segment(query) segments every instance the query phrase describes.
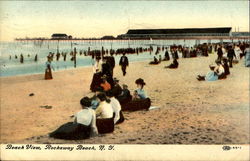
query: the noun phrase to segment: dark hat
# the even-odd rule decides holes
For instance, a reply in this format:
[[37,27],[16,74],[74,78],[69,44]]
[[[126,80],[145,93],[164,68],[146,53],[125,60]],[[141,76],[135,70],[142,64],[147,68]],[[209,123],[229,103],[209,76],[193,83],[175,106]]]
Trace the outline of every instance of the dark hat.
[[216,66],[214,65],[209,65],[210,69],[213,70],[214,70]]
[[215,60],[216,65],[217,64],[221,64],[221,61],[217,59],[218,60]]
[[120,81],[116,78],[114,78],[113,80],[114,82],[118,82]]
[[91,105],[91,101],[89,97],[85,97],[81,99],[80,102],[81,105],[86,107],[90,107]]
[[146,85],[146,84],[142,78],[140,78],[136,80],[135,83],[138,84],[142,85]]
[[107,100],[106,95],[105,93],[101,93],[97,95],[98,98],[102,101],[103,101]]

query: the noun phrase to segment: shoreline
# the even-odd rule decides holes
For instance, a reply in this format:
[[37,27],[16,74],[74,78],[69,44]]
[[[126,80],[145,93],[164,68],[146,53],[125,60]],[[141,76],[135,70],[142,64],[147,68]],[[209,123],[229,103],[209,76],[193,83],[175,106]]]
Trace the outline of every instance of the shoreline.
[[[83,68],[91,68],[94,66],[80,66],[75,68],[73,67],[72,67],[65,69],[60,70],[52,71],[52,75],[54,73],[66,71],[75,70]],[[44,72],[42,73],[38,73],[22,74],[18,75],[4,76],[0,76],[0,78],[5,78],[18,77],[27,76],[40,75],[44,74]],[[130,64],[137,63],[145,62],[146,60],[141,60],[143,61],[135,61],[129,62]],[[118,66],[119,66],[119,62],[118,64],[115,65]],[[148,59],[149,62],[151,60],[149,59]]]

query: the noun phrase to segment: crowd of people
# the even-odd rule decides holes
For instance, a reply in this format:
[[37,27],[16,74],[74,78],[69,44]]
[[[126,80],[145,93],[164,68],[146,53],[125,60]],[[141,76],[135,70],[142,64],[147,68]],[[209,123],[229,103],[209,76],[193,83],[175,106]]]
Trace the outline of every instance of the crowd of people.
[[215,61],[216,65],[209,65],[210,71],[205,75],[199,75],[195,78],[200,81],[214,81],[222,79],[226,79],[229,74],[230,76],[230,68],[233,68],[233,63],[237,64],[242,57],[245,56],[245,66],[248,67],[250,66],[250,59],[249,44],[244,43],[242,43],[237,44],[231,44],[221,45],[215,46],[215,51],[217,51],[217,58]]
[[[122,111],[127,111],[148,110],[151,105],[151,101],[143,87],[147,85],[142,78],[135,79],[135,84],[137,85],[137,89],[131,94],[126,84],[120,85],[118,79],[114,77],[113,70],[115,66],[114,52],[110,52],[109,56],[100,54],[103,53],[95,51],[94,58],[96,60],[93,66],[93,76],[91,84],[90,83],[91,96],[86,96],[81,99],[80,102],[82,109],[74,115],[72,115],[74,121],[65,124],[61,126],[53,132],[49,134],[51,137],[63,139],[83,139],[100,134],[111,133],[114,131],[116,125],[124,122],[125,119]],[[228,44],[226,46],[220,45],[215,45],[211,50],[210,46],[207,47],[201,46],[201,50],[195,47],[195,51],[201,51],[201,55],[206,56],[206,52],[210,52],[213,48],[217,53],[218,57],[215,61],[216,65],[209,65],[210,71],[205,75],[198,75],[197,78],[200,81],[214,81],[220,79],[226,79],[230,72],[230,68],[232,68],[234,62],[235,64],[234,58],[242,58],[245,54],[246,59],[250,59],[249,44],[245,44],[245,49],[242,53],[242,49],[238,45]],[[178,68],[178,52],[187,52],[182,56],[186,58],[190,57],[190,51],[188,48],[177,46],[171,46],[170,51],[172,55],[173,63],[165,68]],[[126,68],[129,64],[129,62],[124,49],[119,62],[124,76],[126,75]],[[159,56],[159,60],[154,60],[151,64],[158,62],[170,60],[169,52],[168,48],[163,47],[161,48],[158,47],[155,53],[154,59],[158,59],[156,57],[160,50],[166,50],[164,60]],[[227,55],[227,58],[223,52],[224,48]],[[149,51],[153,51],[150,46]],[[238,47],[240,48],[241,52],[238,51]],[[221,55],[221,50],[223,54]]]

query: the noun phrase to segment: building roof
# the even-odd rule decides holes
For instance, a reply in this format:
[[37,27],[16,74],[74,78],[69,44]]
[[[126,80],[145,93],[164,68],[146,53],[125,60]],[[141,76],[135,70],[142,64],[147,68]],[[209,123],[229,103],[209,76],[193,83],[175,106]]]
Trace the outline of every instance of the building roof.
[[174,29],[135,29],[127,30],[129,31],[125,34],[177,34],[194,33],[228,33],[230,32],[232,28],[230,27],[224,27],[222,28],[192,28]]
[[67,37],[67,34],[56,33],[51,36],[52,37]]
[[232,32],[232,36],[247,36],[245,37],[249,36],[248,37],[250,36],[250,32]]

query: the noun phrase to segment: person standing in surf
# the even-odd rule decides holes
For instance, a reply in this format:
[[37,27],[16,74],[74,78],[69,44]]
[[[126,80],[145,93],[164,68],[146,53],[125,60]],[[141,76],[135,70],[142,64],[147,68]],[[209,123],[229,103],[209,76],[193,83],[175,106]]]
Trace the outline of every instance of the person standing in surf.
[[48,57],[46,64],[45,62],[46,67],[45,72],[45,80],[48,80],[53,79],[52,74],[52,72],[51,67],[54,71],[54,66],[53,68],[51,61],[51,59],[48,55],[47,59]]

